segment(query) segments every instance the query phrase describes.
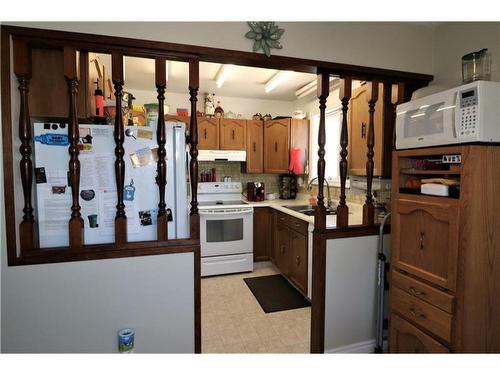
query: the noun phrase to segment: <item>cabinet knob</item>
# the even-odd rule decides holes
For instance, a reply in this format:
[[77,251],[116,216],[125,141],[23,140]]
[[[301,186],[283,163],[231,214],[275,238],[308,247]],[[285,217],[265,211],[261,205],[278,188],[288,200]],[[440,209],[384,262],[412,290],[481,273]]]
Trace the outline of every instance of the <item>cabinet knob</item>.
[[283,244],[281,247],[281,254],[284,254],[285,252],[285,247]]
[[275,152],[279,151],[278,150],[278,144],[279,143],[275,142]]
[[425,234],[422,230],[422,232],[420,232],[420,249],[422,250],[424,249],[424,245],[423,241],[424,241]]
[[253,145],[253,151],[256,152],[256,142],[254,142]]
[[410,294],[414,295],[415,296],[425,296],[426,294],[425,292],[417,291],[414,287],[410,287],[409,290]]
[[205,127],[204,132],[204,138],[207,139],[207,130]]
[[300,256],[296,256],[296,264],[299,265],[300,263]]
[[235,137],[235,130],[232,130],[232,138],[234,141]]
[[417,318],[425,319],[426,317],[427,316],[423,313],[417,312],[415,308],[414,307],[410,307],[409,310],[410,314]]

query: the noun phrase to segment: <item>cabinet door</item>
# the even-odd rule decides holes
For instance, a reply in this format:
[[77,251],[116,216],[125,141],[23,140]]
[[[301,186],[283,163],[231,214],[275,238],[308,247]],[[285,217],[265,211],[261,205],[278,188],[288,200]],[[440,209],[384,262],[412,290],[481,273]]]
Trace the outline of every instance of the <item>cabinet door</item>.
[[247,120],[246,125],[246,150],[247,154],[246,159],[246,173],[263,173],[263,157],[264,135],[264,125],[263,121],[259,120]]
[[290,124],[290,119],[283,119],[279,120],[270,120],[264,122],[264,173],[287,173],[289,165],[289,146]]
[[223,118],[220,121],[220,149],[225,150],[246,150],[246,134],[245,130],[246,126],[246,120],[227,119]]
[[413,200],[397,199],[394,217],[394,232],[393,265],[398,268],[444,288],[454,291],[456,283],[456,270],[457,266],[459,210],[456,202],[443,203],[432,200],[419,199]]
[[219,149],[219,119],[215,118],[199,118],[198,123],[198,148],[205,150],[215,150]]
[[307,294],[308,258],[308,254],[307,249],[308,245],[307,236],[290,229],[290,278],[303,293]]
[[265,261],[270,259],[273,241],[273,213],[271,208],[265,207],[254,207],[253,224],[254,230],[253,228],[254,237],[253,241],[254,245],[254,261]]
[[390,321],[390,353],[449,353],[449,351],[446,347],[427,335],[405,320],[392,313]]
[[[348,157],[349,175],[355,175],[366,176],[367,146],[367,139],[369,119],[368,106],[368,89],[369,85],[364,85],[353,91],[349,105],[348,126],[349,138]],[[383,137],[383,84],[379,84],[379,95],[375,106],[374,121],[374,133],[375,137],[374,156],[374,176],[378,176],[382,175],[382,156],[384,140]]]
[[274,255],[275,259],[275,263],[279,270],[284,274],[288,276],[289,274],[289,260],[290,256],[289,254],[290,250],[289,241],[289,229],[285,226],[277,223],[276,232],[276,243]]

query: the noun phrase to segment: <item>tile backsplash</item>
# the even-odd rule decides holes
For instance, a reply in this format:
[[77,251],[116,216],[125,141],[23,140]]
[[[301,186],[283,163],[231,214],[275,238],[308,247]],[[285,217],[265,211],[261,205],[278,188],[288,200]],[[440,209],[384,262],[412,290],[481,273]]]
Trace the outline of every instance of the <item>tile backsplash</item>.
[[237,162],[218,161],[210,162],[199,161],[199,173],[205,172],[210,172],[212,168],[216,168],[216,175],[217,181],[222,181],[224,176],[230,176],[233,181],[241,181],[243,186],[243,192],[246,192],[246,182],[263,182],[265,185],[265,193],[279,193],[279,174],[249,174],[242,172],[241,168],[243,163]]

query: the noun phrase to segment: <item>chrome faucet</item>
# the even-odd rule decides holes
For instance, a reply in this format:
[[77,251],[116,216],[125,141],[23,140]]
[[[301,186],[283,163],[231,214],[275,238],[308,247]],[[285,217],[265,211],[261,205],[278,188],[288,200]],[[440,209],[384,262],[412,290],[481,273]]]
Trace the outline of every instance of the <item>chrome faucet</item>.
[[[327,187],[327,207],[330,208],[332,207],[332,202],[330,194],[330,188],[327,180],[325,177],[324,182],[326,183]],[[312,189],[312,182],[318,179],[318,177],[314,177],[316,178],[311,179],[308,184],[306,189],[309,193]]]

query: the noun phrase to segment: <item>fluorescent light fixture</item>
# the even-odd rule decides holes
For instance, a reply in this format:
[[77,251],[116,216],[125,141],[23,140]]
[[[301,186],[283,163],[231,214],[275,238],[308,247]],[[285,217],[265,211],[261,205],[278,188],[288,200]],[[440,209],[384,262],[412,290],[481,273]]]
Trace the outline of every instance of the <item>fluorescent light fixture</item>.
[[275,89],[275,88],[281,84],[287,79],[289,72],[287,71],[280,71],[272,77],[265,85],[265,92],[268,93]]
[[418,114],[416,114],[409,117],[414,118],[425,116],[425,113],[420,113]]
[[423,105],[418,108],[420,109],[424,109],[429,107],[431,105]]
[[165,65],[166,75],[166,82],[170,81],[169,80],[169,61],[166,61]]
[[[317,79],[313,80],[315,81],[312,81],[296,91],[295,94],[298,100],[309,95],[317,91]],[[338,77],[330,77],[329,80],[330,84],[330,89],[332,89],[332,82],[338,79]]]
[[234,69],[234,65],[230,64],[225,64],[223,65],[222,65],[217,74],[215,78],[217,88],[221,88],[223,85],[230,72]]

